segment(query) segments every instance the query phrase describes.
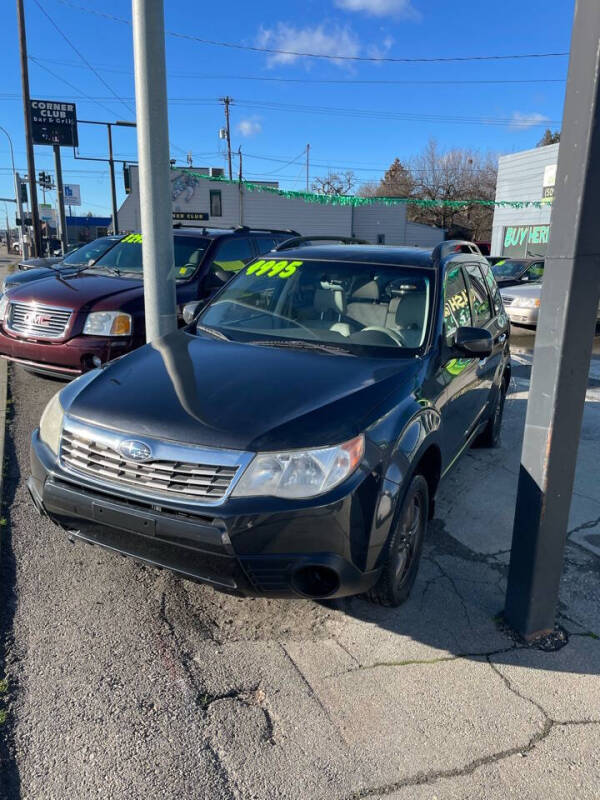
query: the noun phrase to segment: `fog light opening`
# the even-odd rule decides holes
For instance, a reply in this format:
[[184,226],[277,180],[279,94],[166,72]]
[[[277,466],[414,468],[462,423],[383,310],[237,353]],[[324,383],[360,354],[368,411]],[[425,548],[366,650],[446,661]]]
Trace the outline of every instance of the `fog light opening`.
[[306,565],[295,570],[292,576],[292,587],[299,593],[308,597],[315,598],[324,598],[333,594],[339,589],[340,583],[339,575],[332,568],[319,565]]

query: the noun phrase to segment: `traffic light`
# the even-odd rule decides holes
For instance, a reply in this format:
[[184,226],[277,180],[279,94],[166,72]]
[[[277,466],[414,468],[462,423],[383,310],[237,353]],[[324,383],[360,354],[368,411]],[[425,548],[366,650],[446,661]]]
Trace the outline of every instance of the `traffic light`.
[[38,174],[38,184],[41,188],[45,190],[49,190],[53,189],[52,176],[44,171],[40,171]]
[[27,204],[28,202],[28,197],[27,186],[26,182],[22,181],[21,183],[20,181],[20,195],[21,203],[23,204]]
[[131,190],[130,177],[130,169],[129,165],[124,163],[123,167],[124,189],[126,194],[130,194]]

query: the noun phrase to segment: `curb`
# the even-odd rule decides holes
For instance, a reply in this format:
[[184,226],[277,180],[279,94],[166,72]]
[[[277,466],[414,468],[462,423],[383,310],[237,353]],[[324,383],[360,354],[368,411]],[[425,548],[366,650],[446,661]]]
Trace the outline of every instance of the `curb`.
[[[8,384],[8,362],[4,359],[0,359],[0,508],[2,504],[4,481],[4,459],[6,430],[7,408]],[[0,555],[2,550],[2,529],[0,526]]]

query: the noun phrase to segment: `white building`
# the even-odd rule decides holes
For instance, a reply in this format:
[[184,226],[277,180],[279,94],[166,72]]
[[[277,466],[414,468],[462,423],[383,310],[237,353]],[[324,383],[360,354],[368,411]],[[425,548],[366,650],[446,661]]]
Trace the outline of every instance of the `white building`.
[[522,257],[544,257],[549,237],[551,206],[553,196],[559,145],[554,144],[499,157],[499,163],[496,193],[496,201],[543,201],[543,207],[529,207],[521,208],[496,206],[494,211],[491,246],[491,256]]
[[[274,192],[250,190],[243,184],[214,181],[192,174],[203,172],[208,176],[208,169],[195,168],[191,169],[181,168],[171,172],[171,195],[174,220],[184,225],[203,225],[225,228],[240,225],[257,228],[293,229],[303,235],[327,235],[354,236],[376,243],[395,245],[416,245],[430,248],[444,240],[444,233],[442,229],[408,221],[405,204],[385,205],[376,203],[363,206],[330,205],[308,202],[299,198],[288,198]],[[139,201],[138,167],[130,166],[130,192],[117,214],[120,231],[139,231],[141,227]],[[255,184],[276,189],[277,184]]]

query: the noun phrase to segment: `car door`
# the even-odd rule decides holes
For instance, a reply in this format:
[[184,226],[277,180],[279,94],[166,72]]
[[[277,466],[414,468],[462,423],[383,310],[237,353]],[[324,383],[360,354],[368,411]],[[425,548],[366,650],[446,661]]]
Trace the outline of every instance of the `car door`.
[[472,327],[473,321],[466,274],[461,266],[450,264],[446,271],[444,282],[443,312],[444,316],[444,339],[437,381],[445,386],[442,410],[443,430],[444,465],[451,463],[465,445],[475,425],[480,409],[479,401],[477,396],[480,381],[479,372],[479,360],[458,355],[453,349],[457,328],[462,327]]
[[[477,362],[478,387],[477,392],[477,405],[479,417],[485,412],[492,397],[492,389],[496,375],[502,360],[502,356],[506,343],[508,323],[503,313],[500,298],[494,298],[489,290],[490,282],[486,277],[487,264],[467,264],[465,269],[469,290],[469,295],[474,326],[488,330],[492,337],[492,352],[490,356]],[[496,305],[500,305],[500,312],[496,312]]]

